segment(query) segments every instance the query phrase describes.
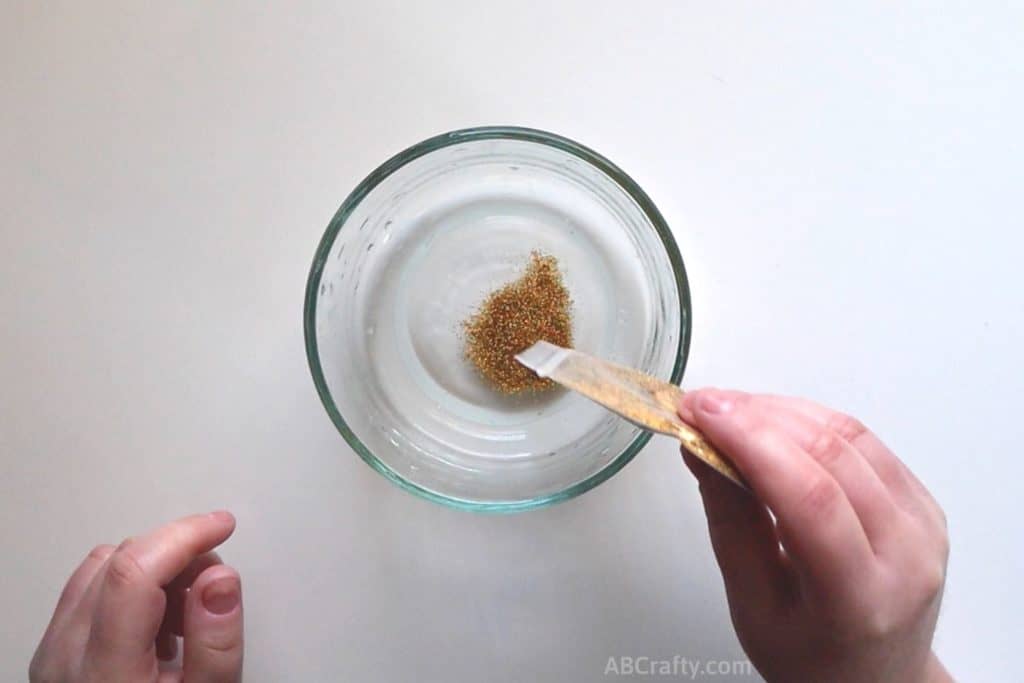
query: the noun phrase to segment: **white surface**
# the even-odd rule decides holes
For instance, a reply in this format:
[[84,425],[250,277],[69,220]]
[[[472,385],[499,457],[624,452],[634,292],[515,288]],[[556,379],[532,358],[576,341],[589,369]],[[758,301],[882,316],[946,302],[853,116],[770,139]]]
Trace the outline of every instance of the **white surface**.
[[0,571],[0,679],[19,680],[66,575],[93,543],[118,540],[178,514],[224,506],[236,511],[240,528],[223,553],[244,575],[250,680],[397,680],[599,681],[609,655],[739,657],[693,485],[669,442],[660,439],[611,482],[575,501],[539,513],[508,517],[471,516],[419,501],[390,486],[349,452],[314,395],[303,352],[300,309],[308,265],[322,230],[348,190],[383,158],[437,131],[485,122],[530,125],[571,135],[614,159],[648,190],[677,232],[694,291],[695,337],[686,383],[731,385],[808,395],[844,407],[875,427],[934,491],[950,515],[953,554],[937,649],[964,680],[1011,680],[1022,638],[1020,483],[1022,343],[1020,182],[1024,175],[1021,10],[971,4],[759,3],[700,9],[681,3],[274,3],[18,3],[0,8]]

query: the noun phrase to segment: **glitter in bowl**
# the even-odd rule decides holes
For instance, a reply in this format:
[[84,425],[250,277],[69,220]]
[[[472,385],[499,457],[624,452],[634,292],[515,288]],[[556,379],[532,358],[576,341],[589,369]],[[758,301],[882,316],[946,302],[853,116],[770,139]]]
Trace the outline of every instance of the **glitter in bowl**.
[[488,295],[477,312],[464,322],[465,355],[483,377],[500,392],[508,394],[551,389],[555,383],[539,377],[516,361],[514,356],[541,339],[567,348],[572,346],[571,298],[564,284],[557,260],[554,256],[534,251],[522,276]]

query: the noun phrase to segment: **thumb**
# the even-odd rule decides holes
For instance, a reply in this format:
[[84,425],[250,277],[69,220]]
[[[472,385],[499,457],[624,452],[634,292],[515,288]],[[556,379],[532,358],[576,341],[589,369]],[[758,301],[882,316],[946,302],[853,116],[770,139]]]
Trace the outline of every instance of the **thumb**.
[[226,565],[215,565],[202,572],[192,584],[185,602],[183,670],[185,683],[238,683],[242,677],[243,647],[243,617],[240,578],[236,570]]
[[790,579],[783,560],[773,522],[764,507],[751,496],[704,463],[684,451],[684,461],[699,481],[712,547],[724,581],[728,599],[732,605],[744,605],[774,607],[784,601],[790,589]]
[[[749,492],[736,486],[703,462],[683,450],[684,462],[698,480],[713,549],[722,574],[729,600],[732,605],[746,604],[773,607],[785,601],[791,589],[791,575],[781,551],[775,526],[765,506]],[[695,394],[688,393],[679,408],[679,415],[692,423]]]

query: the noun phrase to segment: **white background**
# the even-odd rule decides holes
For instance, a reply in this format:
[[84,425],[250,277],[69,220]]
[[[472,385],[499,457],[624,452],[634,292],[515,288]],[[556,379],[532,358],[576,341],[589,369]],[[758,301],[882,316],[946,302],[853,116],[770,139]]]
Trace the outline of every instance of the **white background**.
[[300,309],[308,266],[322,230],[348,191],[381,160],[431,134],[469,125],[510,123],[567,134],[609,156],[648,190],[676,232],[694,290],[695,333],[686,382],[804,394],[854,412],[878,431],[935,492],[951,519],[952,557],[936,649],[964,680],[1006,681],[1020,676],[1022,537],[1020,501],[1024,324],[1021,281],[1024,88],[1024,11],[1003,3],[371,2],[7,2],[0,17],[0,679],[20,680],[64,579],[93,544],[119,540],[180,514],[227,506],[240,522],[222,554],[244,575],[248,680],[600,681],[609,655],[739,659],[694,484],[668,440],[657,440],[616,478],[577,501],[519,516],[473,516],[423,502],[395,489],[352,455],[315,396],[303,350]]

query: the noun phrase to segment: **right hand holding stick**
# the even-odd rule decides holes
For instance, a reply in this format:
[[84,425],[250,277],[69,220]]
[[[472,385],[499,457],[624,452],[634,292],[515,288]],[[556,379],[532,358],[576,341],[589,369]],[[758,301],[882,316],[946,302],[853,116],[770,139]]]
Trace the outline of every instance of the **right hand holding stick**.
[[948,542],[944,513],[929,492],[881,440],[853,418],[805,400],[708,389],[685,394],[678,410],[682,418],[702,432],[739,469],[752,490],[745,491],[688,454],[683,457],[699,481],[714,551],[723,576],[733,623],[751,661],[768,681],[886,682],[952,680],[930,649],[947,570]]

